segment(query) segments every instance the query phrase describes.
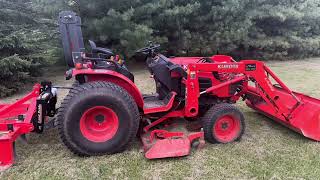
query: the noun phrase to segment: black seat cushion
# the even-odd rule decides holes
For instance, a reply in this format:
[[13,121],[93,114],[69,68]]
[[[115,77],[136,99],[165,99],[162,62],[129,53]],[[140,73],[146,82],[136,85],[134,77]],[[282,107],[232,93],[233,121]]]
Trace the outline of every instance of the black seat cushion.
[[90,40],[89,41],[89,45],[90,43],[92,53],[95,54],[101,53],[102,54],[106,56],[107,58],[114,55],[114,52],[113,54],[112,50],[106,48],[98,47],[96,46],[95,42],[94,42]]
[[100,53],[104,54],[108,56],[110,56],[114,55],[112,51],[110,49],[98,47],[93,49],[92,48],[92,53]]

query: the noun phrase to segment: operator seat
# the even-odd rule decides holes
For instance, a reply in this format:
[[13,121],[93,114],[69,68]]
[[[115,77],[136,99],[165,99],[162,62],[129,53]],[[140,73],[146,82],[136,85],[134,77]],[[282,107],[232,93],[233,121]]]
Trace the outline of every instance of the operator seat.
[[94,68],[98,69],[102,69],[113,70],[125,76],[133,82],[134,82],[134,76],[127,69],[124,64],[119,65],[119,67],[115,67],[115,66],[105,61],[105,59],[108,59],[115,54],[110,49],[98,47],[96,45],[91,39],[89,42],[92,49],[91,50],[92,53],[86,53],[85,48],[82,34],[81,25],[81,18],[71,11],[63,11],[59,13],[59,28],[61,36],[63,47],[65,59],[67,63],[70,68],[74,68],[76,63],[84,63],[82,58],[74,58],[75,53],[77,57],[82,53],[85,53],[88,57],[92,58],[96,58]]
[[106,58],[108,58],[114,55],[114,52],[113,54],[112,50],[106,48],[98,47],[97,48],[96,43],[91,40],[89,40],[89,45],[90,43],[92,53],[95,54],[102,54],[106,56],[108,57]]

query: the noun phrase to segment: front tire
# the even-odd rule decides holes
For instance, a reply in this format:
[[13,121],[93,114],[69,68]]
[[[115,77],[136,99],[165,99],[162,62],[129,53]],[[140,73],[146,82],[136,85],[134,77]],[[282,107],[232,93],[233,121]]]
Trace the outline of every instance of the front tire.
[[58,125],[60,136],[65,145],[74,153],[83,156],[110,154],[116,153],[124,150],[137,133],[140,121],[138,108],[134,100],[124,89],[117,85],[109,82],[104,82],[97,81],[82,84],[74,87],[65,98],[58,113]]
[[221,104],[218,104],[210,108],[206,113],[202,119],[205,140],[211,143],[228,143],[239,140],[242,136],[244,132],[245,126],[244,117],[242,113],[234,106],[230,104],[225,103]]

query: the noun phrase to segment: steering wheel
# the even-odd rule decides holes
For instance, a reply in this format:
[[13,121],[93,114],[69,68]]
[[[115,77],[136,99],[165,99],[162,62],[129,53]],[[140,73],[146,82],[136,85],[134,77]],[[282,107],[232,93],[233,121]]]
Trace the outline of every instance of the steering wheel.
[[136,51],[136,53],[150,54],[151,55],[154,51],[160,47],[160,44],[154,44],[151,42],[149,42],[149,46],[142,48]]
[[136,54],[141,54],[143,55],[146,62],[148,68],[150,68],[154,62],[155,60],[155,54],[156,48],[157,50],[160,46],[160,44],[153,44],[150,40],[149,42],[149,46],[142,48],[136,51]]

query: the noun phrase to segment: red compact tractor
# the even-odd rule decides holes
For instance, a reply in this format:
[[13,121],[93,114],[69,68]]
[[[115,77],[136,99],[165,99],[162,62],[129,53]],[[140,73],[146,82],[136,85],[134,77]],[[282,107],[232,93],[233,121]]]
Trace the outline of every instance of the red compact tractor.
[[[81,20],[74,12],[60,12],[59,21],[66,62],[70,68],[66,73],[67,80],[73,78],[75,82],[69,93],[64,99],[57,114],[56,122],[62,141],[73,153],[84,156],[111,154],[123,151],[136,136],[140,137],[144,148],[146,158],[150,159],[185,156],[189,154],[192,142],[197,142],[198,146],[202,147],[205,141],[212,143],[229,143],[240,139],[245,129],[244,116],[234,104],[241,98],[250,107],[281,123],[311,139],[320,141],[320,100],[290,90],[263,62],[255,60],[244,60],[236,63],[230,56],[219,55],[208,57],[190,57],[168,58],[157,52],[159,45],[152,44],[137,51],[137,56],[144,59],[147,67],[154,79],[156,86],[156,93],[148,95],[142,95],[134,82],[134,75],[127,69],[122,60],[108,49],[98,47],[90,40],[91,52],[85,51],[81,30]],[[55,115],[56,90],[48,81],[35,86],[34,91],[14,104],[0,104],[0,167],[5,168],[11,166],[14,160],[14,142],[16,138],[31,131],[42,132],[46,117]],[[175,126],[180,124],[190,125],[183,129]],[[173,122],[179,119],[179,123]]]

